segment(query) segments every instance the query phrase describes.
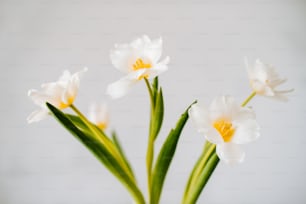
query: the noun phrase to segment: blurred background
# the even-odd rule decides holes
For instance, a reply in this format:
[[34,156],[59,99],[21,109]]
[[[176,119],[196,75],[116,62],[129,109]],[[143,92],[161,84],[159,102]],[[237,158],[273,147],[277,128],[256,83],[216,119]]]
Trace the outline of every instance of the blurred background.
[[[156,145],[158,150],[168,132],[175,124],[180,115],[191,102],[198,99],[207,104],[217,95],[230,94],[242,102],[251,92],[244,64],[244,57],[248,57],[251,63],[258,58],[267,63],[273,64],[281,75],[290,79],[282,88],[295,88],[287,104],[258,96],[248,104],[253,107],[257,114],[258,121],[261,126],[261,138],[254,143],[244,146],[247,154],[245,162],[237,166],[230,166],[220,163],[199,199],[199,203],[216,204],[255,204],[306,203],[306,147],[305,127],[306,123],[305,95],[306,75],[306,0],[141,0],[66,0],[0,0],[0,115],[0,204],[72,204],[132,203],[130,196],[117,180],[75,139],[52,118],[30,125],[26,121],[26,117],[37,108],[27,96],[27,91],[32,88],[39,88],[42,83],[56,80],[66,68],[74,72],[86,67],[90,68],[82,80],[79,94],[75,103],[85,114],[89,104],[94,101],[108,103],[111,111],[111,128],[116,127],[120,139],[136,173],[141,187],[146,192],[145,156],[147,143],[149,116],[149,102],[145,84],[140,82],[125,98],[113,101],[105,95],[106,86],[123,75],[110,64],[109,51],[115,43],[126,43],[144,34],[148,35],[152,38],[162,37],[164,42],[163,57],[170,56],[171,60],[169,71],[159,77],[164,92],[165,106],[165,121]],[[190,172],[204,145],[204,137],[198,134],[189,120],[179,142],[175,157],[166,180],[161,200],[162,204],[180,203],[185,185]]]

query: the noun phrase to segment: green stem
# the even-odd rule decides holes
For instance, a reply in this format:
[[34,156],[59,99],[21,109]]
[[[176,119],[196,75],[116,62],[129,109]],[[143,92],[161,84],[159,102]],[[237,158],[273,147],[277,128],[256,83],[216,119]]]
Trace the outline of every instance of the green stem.
[[254,90],[248,97],[241,105],[242,107],[246,106],[249,102],[256,94],[256,93]]
[[154,101],[153,92],[150,84],[147,78],[145,78],[145,82],[149,93],[151,105],[150,120],[149,134],[147,152],[146,159],[147,173],[148,191],[148,200],[150,200],[151,192],[151,185],[152,179],[151,181],[152,169],[152,165],[154,157],[154,139],[151,133],[152,129],[152,121],[154,110],[154,106],[155,102]]
[[155,103],[154,101],[153,92],[151,86],[147,78],[145,78],[145,82],[150,96],[151,105],[152,111]]

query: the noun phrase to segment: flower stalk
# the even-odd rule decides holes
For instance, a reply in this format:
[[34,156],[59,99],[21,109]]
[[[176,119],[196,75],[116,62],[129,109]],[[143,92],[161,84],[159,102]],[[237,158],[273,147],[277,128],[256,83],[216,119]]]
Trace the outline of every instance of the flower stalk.
[[254,97],[256,96],[256,92],[254,90],[245,100],[241,105],[243,107],[245,107],[253,98]]

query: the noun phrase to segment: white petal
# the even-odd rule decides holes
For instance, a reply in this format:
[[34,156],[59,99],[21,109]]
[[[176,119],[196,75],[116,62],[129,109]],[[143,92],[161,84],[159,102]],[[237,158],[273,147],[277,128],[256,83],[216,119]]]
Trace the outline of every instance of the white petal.
[[64,91],[62,94],[62,101],[67,104],[70,105],[72,104],[78,92],[80,84],[80,79],[85,72],[87,72],[88,69],[85,67],[84,69],[78,72],[77,72],[71,76],[71,77],[68,81]]
[[165,64],[158,63],[160,64],[156,64],[153,68],[149,69],[147,69],[149,77],[149,78],[153,78],[157,76],[158,76],[164,72],[168,70],[168,66]]
[[272,86],[273,88],[278,86],[286,82],[288,80],[286,78],[282,79],[276,78],[278,79],[274,79],[273,81],[270,81],[271,88]]
[[156,63],[160,58],[162,54],[162,39],[160,38],[150,41],[147,41],[144,46],[144,56],[148,58],[154,63]]
[[266,96],[274,96],[275,94],[272,88],[268,86],[264,86],[264,87],[261,93],[258,93],[258,94]]
[[29,115],[27,119],[28,123],[38,122],[39,121],[45,119],[48,115],[48,111],[45,109],[39,109],[41,110],[37,110],[33,112]]
[[219,133],[215,128],[211,127],[207,130],[207,131],[205,135],[205,138],[210,142],[214,144],[220,144],[224,143],[224,141],[220,134]]
[[210,113],[210,117],[212,121],[213,121],[217,120],[221,118],[231,120],[240,109],[240,105],[236,103],[236,102],[233,97],[229,96],[220,96],[222,97],[218,97],[212,101],[212,102],[209,109]]
[[[123,44],[121,45],[115,45],[115,49],[111,50],[110,55],[110,57],[111,61],[115,68],[125,73],[128,73],[130,68],[131,64],[135,63],[133,62],[131,62],[134,53],[133,52],[131,47],[127,44]],[[137,57],[133,57],[135,58],[137,58]],[[135,59],[133,60],[135,61]]]
[[94,103],[90,105],[89,110],[89,120],[93,122],[95,124],[99,124],[103,123],[104,124],[108,124],[109,122],[109,116],[108,109],[106,104],[100,104]]
[[122,97],[127,94],[130,89],[131,86],[137,82],[136,80],[133,80],[128,77],[125,77],[111,84],[107,87],[107,94],[111,96],[114,99]]
[[241,107],[239,111],[236,112],[233,116],[232,121],[235,122],[246,121],[244,120],[255,119],[256,117],[255,112],[250,108],[246,107]]
[[256,120],[250,119],[248,120],[240,121],[233,124],[235,127],[235,132],[231,142],[237,144],[243,144],[251,142],[257,140],[260,135],[259,131],[260,129],[258,123],[257,124]]
[[205,133],[208,129],[210,125],[209,117],[208,112],[205,107],[198,104],[193,104],[189,110],[189,112],[188,112],[191,119],[194,123],[198,131],[198,132]]
[[274,96],[274,92],[273,89],[266,84],[258,80],[253,80],[252,82],[251,80],[251,85],[253,90],[259,95],[270,96]]
[[240,163],[244,160],[245,156],[245,154],[244,152],[239,145],[231,143],[225,143],[217,145],[216,151],[218,156],[220,159],[221,160],[229,164],[233,164]]
[[268,97],[279,101],[287,102],[288,101],[288,97],[284,94],[289,93],[293,91],[294,91],[294,89],[290,89],[290,90],[274,91],[275,95],[271,97]]
[[49,92],[45,93],[46,92],[40,92],[36,90],[33,89],[28,91],[28,96],[32,99],[35,104],[43,108],[45,108],[46,101],[52,104],[57,107],[59,105],[60,101],[60,100],[58,97],[58,93],[59,89],[57,89],[57,86],[54,86],[53,89],[49,89]]
[[67,82],[71,77],[71,73],[67,70],[66,69],[60,77],[58,81],[65,82]]
[[41,106],[42,106],[48,101],[49,95],[46,95],[48,94],[38,92],[37,90],[32,89],[28,91],[28,95],[33,101],[36,105]]

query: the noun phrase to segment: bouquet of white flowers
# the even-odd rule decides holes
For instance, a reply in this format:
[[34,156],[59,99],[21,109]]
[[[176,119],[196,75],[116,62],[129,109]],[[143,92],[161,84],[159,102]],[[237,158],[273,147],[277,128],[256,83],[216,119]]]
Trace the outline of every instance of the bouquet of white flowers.
[[[146,157],[148,197],[146,200],[143,193],[139,187],[132,168],[123,150],[115,131],[111,131],[111,136],[105,132],[108,125],[108,114],[106,105],[95,104],[91,106],[88,118],[74,105],[80,83],[81,76],[86,72],[87,68],[72,75],[66,70],[58,81],[42,84],[42,91],[31,90],[27,93],[40,109],[32,113],[27,119],[29,123],[40,121],[48,115],[52,115],[74,136],[92,152],[96,157],[127,189],[138,204],[146,203],[155,204],[159,203],[165,179],[175,153],[180,136],[185,124],[190,116],[199,133],[203,134],[206,140],[202,153],[193,168],[186,185],[184,195],[182,195],[182,203],[191,204],[196,202],[207,182],[220,160],[229,164],[234,164],[242,162],[245,156],[242,145],[256,140],[259,136],[259,126],[256,120],[254,111],[246,106],[254,96],[259,95],[277,99],[286,100],[285,94],[293,90],[276,90],[277,86],[287,81],[278,76],[273,67],[258,60],[251,66],[245,61],[252,90],[249,97],[239,105],[232,96],[220,96],[214,99],[210,106],[206,106],[197,101],[193,102],[182,114],[175,127],[171,129],[154,161],[154,145],[163,123],[164,107],[163,92],[157,77],[168,69],[169,57],[160,60],[162,53],[162,39],[151,40],[147,35],[126,44],[116,44],[110,55],[113,66],[127,75],[108,86],[107,93],[114,99],[126,95],[132,86],[140,81],[144,81],[148,89],[151,105],[148,142]],[[62,109],[71,108],[75,114],[64,113]]]

